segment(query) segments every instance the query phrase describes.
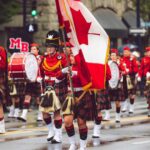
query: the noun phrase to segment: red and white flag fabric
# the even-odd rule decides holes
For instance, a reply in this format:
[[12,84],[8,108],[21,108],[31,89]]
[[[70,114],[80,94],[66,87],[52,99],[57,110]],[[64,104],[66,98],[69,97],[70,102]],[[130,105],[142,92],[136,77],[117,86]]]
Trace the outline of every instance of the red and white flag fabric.
[[[64,25],[66,30],[68,39],[72,46],[72,50],[75,57],[79,55],[82,52],[89,70],[92,80],[92,88],[98,89],[102,89],[105,88],[106,72],[106,65],[109,51],[110,47],[110,43],[109,38],[105,31],[91,13],[84,5],[80,0],[55,0],[56,2],[57,9],[60,26]],[[82,67],[84,71],[84,66],[82,66]],[[85,72],[85,76],[86,78],[86,74]]]

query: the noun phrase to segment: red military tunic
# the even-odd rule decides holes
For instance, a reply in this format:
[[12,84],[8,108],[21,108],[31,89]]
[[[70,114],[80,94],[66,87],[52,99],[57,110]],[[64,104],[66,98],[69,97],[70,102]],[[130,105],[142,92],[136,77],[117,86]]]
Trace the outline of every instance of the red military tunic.
[[131,59],[131,57],[123,57],[120,61],[120,66],[119,67],[122,73],[122,74],[127,75],[132,75],[137,73],[138,71],[138,64],[135,58]]
[[46,55],[44,58],[41,66],[43,71],[44,71],[45,81],[47,82],[51,82],[52,84],[54,83],[56,79],[61,80],[64,78],[64,74],[61,73],[62,68],[63,68],[67,66],[67,63],[66,58],[64,54],[57,53],[51,56],[52,55]]
[[7,60],[6,56],[6,52],[4,48],[0,46],[0,71],[4,71],[6,68],[6,62],[7,64],[6,58]]
[[4,98],[5,96],[6,86],[7,86],[5,82],[6,70],[7,61],[6,52],[4,48],[0,46],[0,104],[1,102]]
[[139,77],[146,77],[146,73],[149,72],[150,72],[150,57],[145,56],[145,57],[142,58],[141,63],[141,64],[138,74]]

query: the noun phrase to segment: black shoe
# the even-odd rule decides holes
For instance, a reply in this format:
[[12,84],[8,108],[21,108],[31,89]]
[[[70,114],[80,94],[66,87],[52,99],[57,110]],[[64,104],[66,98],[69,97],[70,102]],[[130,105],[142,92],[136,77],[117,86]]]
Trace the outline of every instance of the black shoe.
[[101,138],[98,136],[92,136],[92,138]]
[[20,117],[17,118],[17,119],[23,122],[27,122],[26,121],[24,118]]
[[128,113],[132,115],[133,113],[134,112],[130,112]]
[[58,144],[62,142],[59,142],[54,139],[52,139],[51,142],[51,144]]
[[120,123],[120,121],[118,120],[114,121],[117,123]]
[[50,138],[47,138],[47,141],[52,141],[54,136]]
[[43,122],[43,120],[37,119],[37,122]]

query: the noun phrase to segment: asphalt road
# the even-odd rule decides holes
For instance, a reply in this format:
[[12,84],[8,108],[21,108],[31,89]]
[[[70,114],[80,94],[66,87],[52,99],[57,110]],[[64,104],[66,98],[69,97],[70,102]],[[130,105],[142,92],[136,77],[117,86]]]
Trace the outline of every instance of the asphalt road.
[[[105,122],[102,123],[102,128],[101,132],[100,145],[96,147],[93,146],[92,132],[93,126],[93,122],[88,122],[89,131],[88,138],[88,145],[87,150],[143,150],[149,150],[150,148],[150,117],[147,117],[147,105],[143,98],[138,98],[135,105],[135,112],[133,116],[129,116],[129,114],[127,113],[122,114],[122,119],[120,124],[116,124],[114,119],[115,113],[113,109],[111,111],[111,121]],[[12,119],[8,119],[6,113],[6,128],[7,132],[5,134],[1,135],[0,136],[0,150],[36,150],[67,150],[69,146],[68,139],[64,129],[63,130],[63,143],[61,144],[57,144],[53,145],[49,143],[46,141],[47,133],[47,129],[44,123],[37,123],[35,119],[37,111],[33,109],[33,111],[29,113],[28,119],[27,123],[23,123],[19,121]],[[75,122],[76,135],[76,139],[79,146],[79,138],[78,129],[76,124]]]

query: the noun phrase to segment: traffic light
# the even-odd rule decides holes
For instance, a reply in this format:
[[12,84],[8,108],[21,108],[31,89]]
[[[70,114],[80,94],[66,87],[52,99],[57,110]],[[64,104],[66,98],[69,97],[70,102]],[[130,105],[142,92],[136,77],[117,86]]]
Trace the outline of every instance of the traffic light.
[[36,17],[38,15],[37,8],[37,1],[35,0],[32,1],[32,5],[31,8],[32,6],[31,13],[32,17]]

